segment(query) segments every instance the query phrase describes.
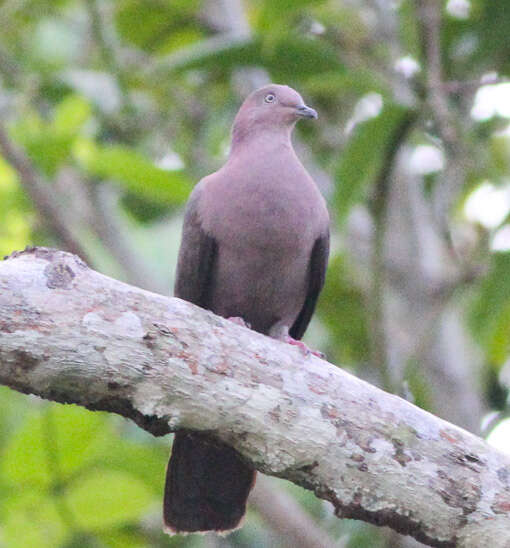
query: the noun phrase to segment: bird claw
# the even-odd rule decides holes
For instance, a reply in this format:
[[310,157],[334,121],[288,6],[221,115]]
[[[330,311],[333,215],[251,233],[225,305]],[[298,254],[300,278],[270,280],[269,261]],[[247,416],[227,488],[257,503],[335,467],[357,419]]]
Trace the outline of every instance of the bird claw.
[[304,356],[313,355],[321,359],[325,359],[325,354],[319,351],[312,350],[303,342],[299,340],[294,339],[289,335],[284,335],[283,341],[289,344],[296,346],[300,349]]
[[247,327],[245,328],[251,329],[251,325],[247,322],[241,317],[237,316],[233,317],[226,318],[230,321],[242,327]]

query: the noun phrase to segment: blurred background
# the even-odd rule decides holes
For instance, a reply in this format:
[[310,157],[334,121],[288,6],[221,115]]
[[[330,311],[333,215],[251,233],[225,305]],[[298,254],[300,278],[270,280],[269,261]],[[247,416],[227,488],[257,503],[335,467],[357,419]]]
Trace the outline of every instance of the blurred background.
[[[253,89],[271,81],[294,86],[320,114],[317,123],[301,122],[295,134],[295,148],[327,198],[332,219],[332,252],[326,286],[306,338],[312,347],[324,350],[330,360],[360,376],[484,437],[510,452],[507,395],[510,374],[510,83],[510,2],[489,0],[24,0],[2,0],[0,8],[0,254],[33,245],[53,246],[79,254],[95,270],[164,295],[171,293],[184,204],[194,184],[223,163],[228,152],[230,124],[243,98]],[[119,417],[50,403],[0,387],[0,548],[174,547],[411,547],[420,545],[388,530],[334,517],[329,504],[290,484],[260,477],[243,529],[225,538],[210,536],[167,537],[161,533],[161,498],[171,436],[158,440]]]

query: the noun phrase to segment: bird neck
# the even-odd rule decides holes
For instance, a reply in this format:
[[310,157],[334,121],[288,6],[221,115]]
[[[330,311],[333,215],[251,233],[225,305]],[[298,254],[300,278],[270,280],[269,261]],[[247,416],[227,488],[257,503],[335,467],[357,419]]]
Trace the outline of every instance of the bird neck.
[[293,126],[268,126],[262,127],[258,126],[234,125],[232,132],[232,136],[230,154],[230,158],[234,155],[240,155],[246,152],[255,155],[262,155],[266,153],[273,153],[277,149],[287,148],[293,150],[291,139],[291,135]]

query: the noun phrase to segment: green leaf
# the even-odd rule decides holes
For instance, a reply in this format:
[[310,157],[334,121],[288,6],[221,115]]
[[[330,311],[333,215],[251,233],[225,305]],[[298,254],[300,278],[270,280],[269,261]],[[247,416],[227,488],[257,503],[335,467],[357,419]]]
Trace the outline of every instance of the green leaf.
[[67,489],[65,497],[70,509],[74,514],[79,525],[86,530],[99,530],[130,523],[139,519],[152,503],[156,502],[156,498],[142,481],[125,472],[101,469],[93,471]]
[[505,134],[496,134],[491,137],[489,144],[489,149],[490,155],[495,171],[495,176],[501,176],[506,177],[510,169],[510,137]]
[[22,139],[22,143],[26,150],[29,157],[43,170],[46,175],[52,176],[56,173],[58,166],[68,158],[70,153],[73,139],[70,135],[60,135],[49,130],[44,131],[37,135],[27,136]]
[[105,429],[105,415],[91,412],[77,406],[53,404],[48,404],[33,413],[26,421],[22,428],[13,434],[3,455],[0,469],[7,480],[17,485],[33,485],[48,486],[56,481],[61,481],[68,477],[85,463],[95,457],[96,453],[101,448],[95,443]]
[[0,386],[0,463],[3,459],[3,455],[6,448],[6,444],[13,432],[19,428],[25,419],[26,415],[30,412],[26,403],[27,397],[5,386]]
[[86,171],[98,177],[112,179],[120,183],[130,191],[138,194],[151,200],[169,205],[180,204],[186,200],[191,189],[190,181],[179,171],[170,171],[159,168],[150,161],[136,151],[125,146],[116,145],[106,146],[97,145],[91,141],[81,140],[74,146],[74,153],[77,160]]
[[72,137],[65,135],[58,135],[49,132],[45,133],[25,144],[30,157],[36,158],[38,164],[47,175],[54,175],[58,167],[69,157],[73,140]]
[[0,471],[6,480],[18,486],[29,486],[31,490],[34,485],[44,487],[50,485],[52,479],[48,469],[47,453],[44,444],[40,412],[36,410],[26,421],[25,425],[11,437],[3,455],[0,465]]
[[417,60],[421,59],[421,50],[422,46],[421,44],[418,20],[416,16],[416,5],[412,2],[400,2],[398,10],[399,16],[396,20],[398,24],[398,31],[403,50]]
[[134,443],[118,437],[110,436],[108,440],[104,440],[100,453],[95,461],[95,466],[123,472],[137,478],[145,484],[153,493],[158,494],[162,492],[165,474],[165,470],[170,450],[170,443],[165,451],[158,446]]
[[[367,360],[369,351],[369,339],[367,329],[368,321],[365,309],[363,295],[355,286],[353,282],[353,276],[341,255],[337,255],[329,264],[325,286],[319,300],[318,313],[322,321],[328,328],[331,334],[331,340],[334,345],[335,361],[346,364],[356,364]],[[340,307],[338,303],[342,303]]]
[[372,183],[386,156],[397,145],[402,131],[414,116],[413,112],[403,106],[392,104],[386,104],[379,115],[357,125],[342,152],[339,164],[336,170],[336,191],[334,200],[339,219],[343,219],[353,205],[362,199],[366,187]]
[[146,536],[143,531],[137,532],[130,530],[109,529],[97,534],[103,542],[104,545],[109,548],[149,548]]
[[507,300],[492,321],[492,329],[487,338],[487,355],[490,362],[498,368],[504,364],[510,353],[510,300]]
[[260,11],[257,24],[257,29],[271,32],[274,31],[275,23],[279,28],[282,24],[288,27],[289,19],[292,15],[294,13],[318,4],[324,3],[326,0],[279,0],[275,2],[274,0],[264,0],[261,11]]
[[44,171],[46,175],[52,176],[56,173],[58,166],[68,159],[71,153],[72,146],[78,134],[91,115],[91,107],[84,99],[76,95],[68,95],[55,107],[52,123],[47,123],[36,114],[32,113],[20,120],[13,128],[13,135],[25,148],[29,157]]
[[411,358],[406,365],[405,370],[404,377],[403,377],[407,385],[405,388],[413,398],[412,403],[422,409],[431,410],[434,408],[430,382],[423,370],[422,363],[417,359]]
[[90,104],[83,98],[77,95],[72,94],[65,97],[57,106],[54,111],[53,122],[53,127],[56,133],[63,135],[68,135],[73,136],[79,133],[81,129],[91,116],[92,110]]
[[505,362],[510,352],[510,253],[493,253],[491,271],[482,282],[479,292],[471,307],[469,316],[470,326],[477,339],[482,345],[486,351],[490,362],[498,368]]
[[199,0],[173,0],[169,2],[165,0],[154,0],[148,3],[144,0],[125,0],[122,2],[118,2],[115,20],[117,29],[121,37],[139,47],[148,51],[166,50],[168,43],[173,37],[175,33],[184,31],[194,34],[199,32],[198,18],[196,16]]
[[17,174],[9,164],[0,155],[0,218],[2,221],[0,224],[0,258],[8,254],[15,249],[22,249],[29,243],[30,233],[29,217],[27,215],[28,206],[26,197],[18,183]]
[[298,79],[303,79],[312,75],[330,71],[342,71],[344,68],[337,55],[336,51],[327,43],[318,39],[305,38],[300,35],[286,33],[265,41],[260,38],[246,39],[233,38],[213,40],[188,49],[168,58],[160,64],[159,70],[163,69],[172,72],[180,72],[200,68],[217,70],[222,69],[230,71],[243,66],[262,66],[268,69],[276,79],[292,81]]
[[336,52],[328,43],[319,39],[312,39],[290,34],[286,34],[268,44],[261,44],[261,54],[264,62],[273,75],[283,81],[287,79],[291,80],[302,79],[315,74],[333,71],[343,71],[344,67],[340,61]]
[[510,74],[510,64],[509,60],[510,52],[510,3],[504,1],[498,2],[487,0],[482,3],[482,8],[476,30],[478,30],[480,35],[480,42],[478,46],[475,50],[477,56],[482,64],[489,55],[491,62],[491,68]]
[[4,159],[0,154],[0,191],[10,190],[14,189],[18,181],[17,175],[15,171]]
[[106,439],[112,435],[106,413],[93,412],[79,406],[73,405],[51,404],[41,417],[41,426],[43,435],[49,438],[55,453],[54,457],[58,464],[58,471],[62,479],[68,478],[85,464],[94,460],[101,451]]
[[43,120],[36,113],[32,113],[18,122],[12,129],[12,133],[15,140],[19,142],[25,149],[30,159],[42,169],[46,175],[53,176],[56,171],[58,166],[69,156],[73,140],[73,136],[68,134],[56,132],[54,128]]
[[350,93],[358,97],[364,94],[371,92],[379,93],[384,96],[389,95],[389,91],[383,82],[379,81],[378,77],[372,72],[359,67],[355,70],[351,70],[343,72],[334,71],[311,76],[306,81],[306,89],[308,93],[314,96],[323,96],[328,99],[336,97],[342,94]]
[[31,488],[18,496],[9,498],[5,518],[2,522],[2,540],[5,541],[5,545],[14,548],[54,548],[61,545],[67,535],[66,528],[55,506],[54,500]]

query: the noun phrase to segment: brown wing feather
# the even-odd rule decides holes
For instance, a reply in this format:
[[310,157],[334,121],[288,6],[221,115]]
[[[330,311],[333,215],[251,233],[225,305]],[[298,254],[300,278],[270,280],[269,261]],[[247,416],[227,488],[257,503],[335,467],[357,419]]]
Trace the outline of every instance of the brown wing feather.
[[316,240],[312,250],[309,266],[307,295],[300,313],[289,331],[290,336],[298,340],[302,338],[307,328],[312,316],[321,290],[324,284],[327,264],[329,255],[329,230]]
[[203,229],[199,215],[198,206],[202,190],[202,183],[199,183],[194,189],[187,205],[183,227],[183,232],[177,267],[176,279],[174,289],[174,295],[202,307],[207,308],[208,297],[210,293],[212,278],[212,271],[217,251],[217,244],[213,237],[207,234]]

